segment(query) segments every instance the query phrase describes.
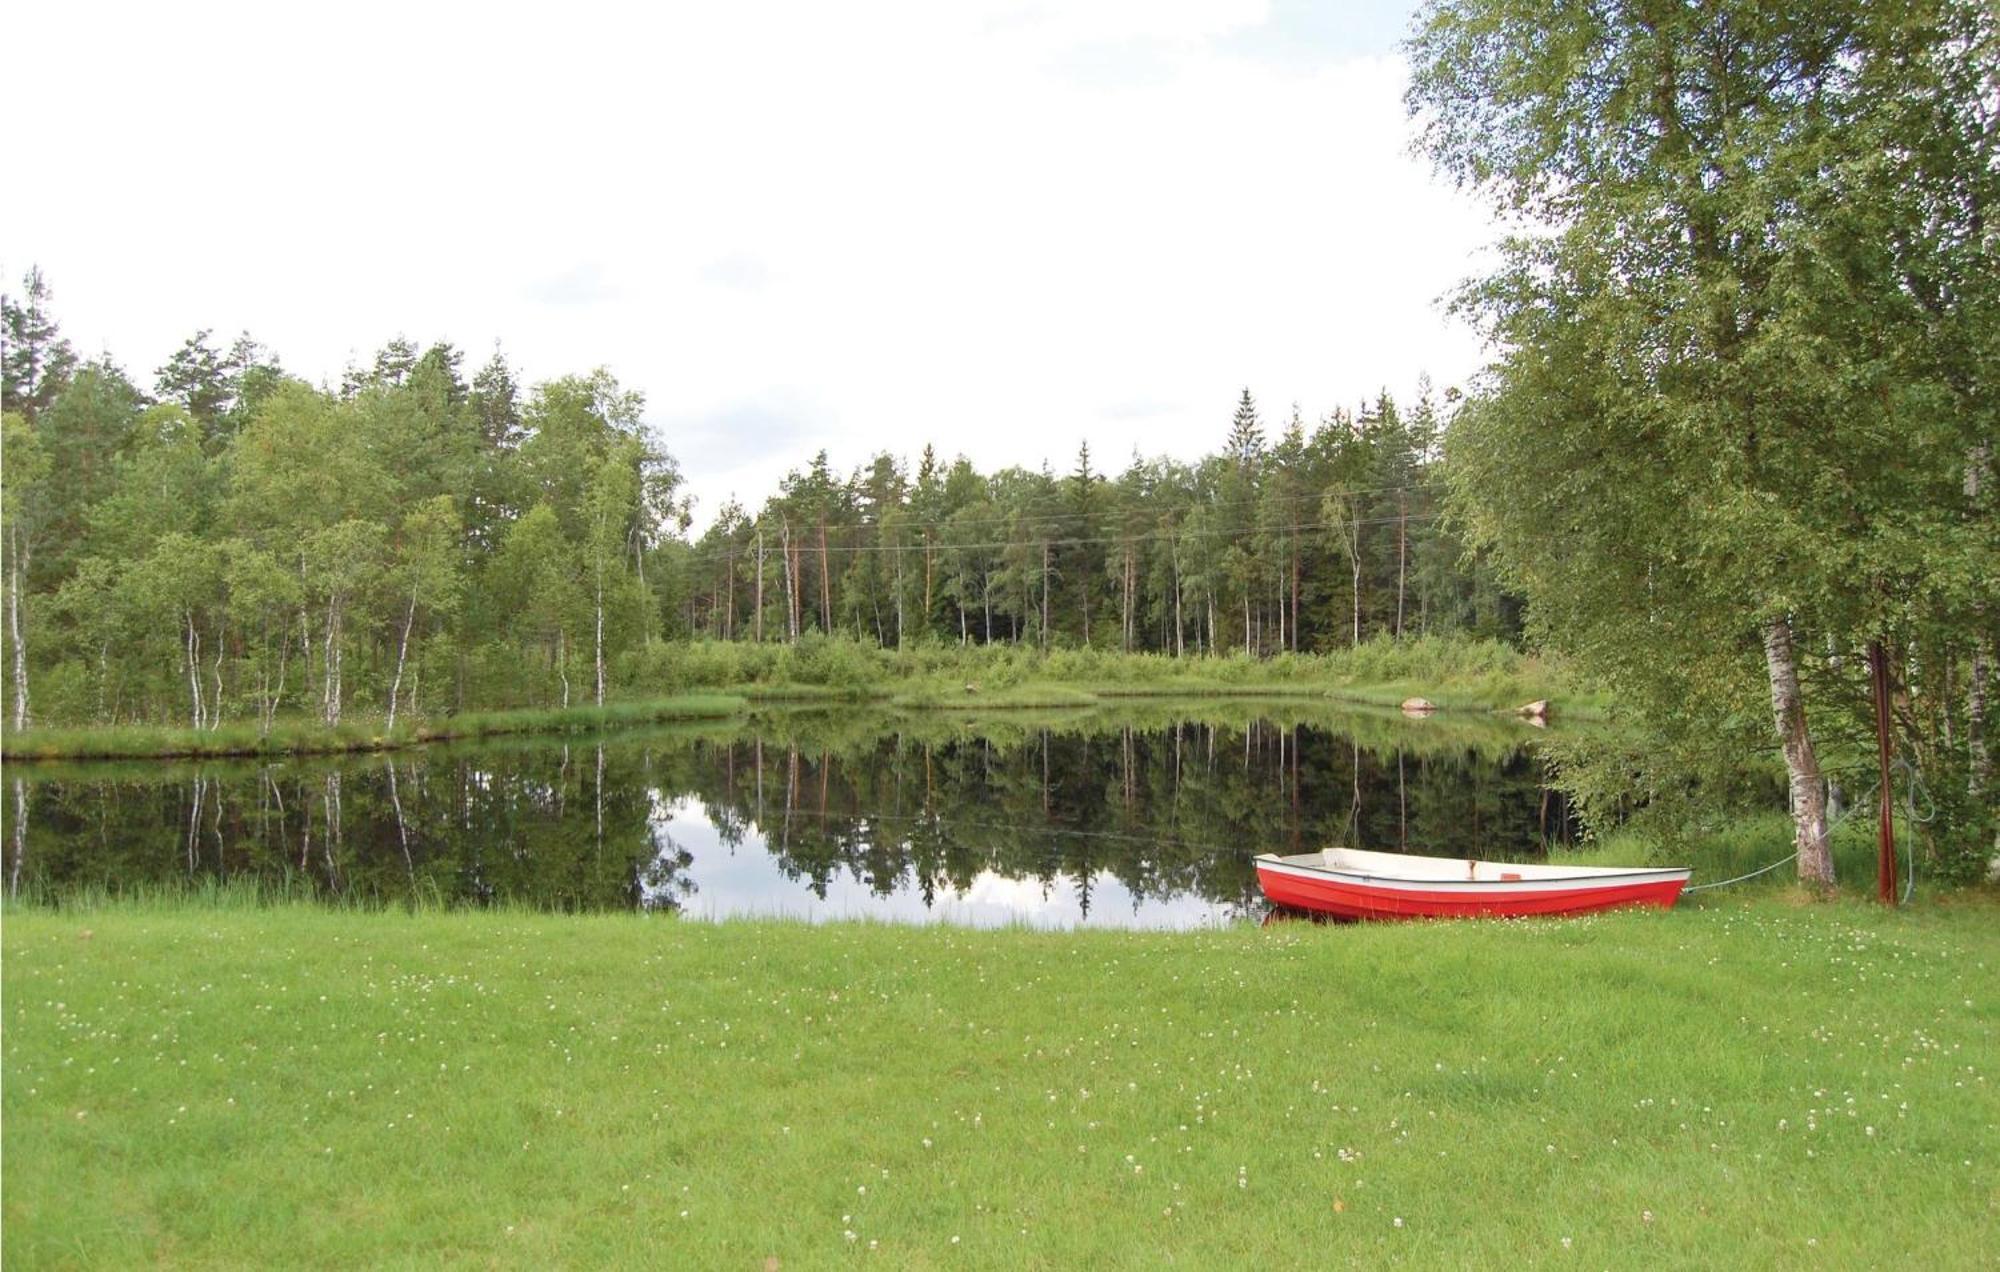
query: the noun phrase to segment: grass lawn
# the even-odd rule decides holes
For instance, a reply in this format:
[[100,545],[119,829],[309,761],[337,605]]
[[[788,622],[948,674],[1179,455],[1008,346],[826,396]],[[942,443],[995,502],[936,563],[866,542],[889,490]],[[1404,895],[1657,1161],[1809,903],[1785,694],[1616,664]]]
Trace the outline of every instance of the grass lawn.
[[1766,896],[1566,922],[1341,927],[1292,924],[1188,934],[1048,933],[492,913],[418,914],[190,904],[6,913],[4,927],[4,1257],[8,1266],[431,1264],[807,1267],[861,1260],[901,1266],[1417,1265],[1986,1266],[2000,1252],[1999,911],[1984,897],[1905,911]]

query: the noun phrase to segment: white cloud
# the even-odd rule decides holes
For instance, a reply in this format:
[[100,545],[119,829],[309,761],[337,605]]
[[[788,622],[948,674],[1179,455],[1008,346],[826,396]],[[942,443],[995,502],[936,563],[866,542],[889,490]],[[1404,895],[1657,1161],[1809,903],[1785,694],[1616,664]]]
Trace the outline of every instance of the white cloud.
[[752,501],[822,445],[846,468],[878,449],[965,451],[982,464],[1066,462],[1081,437],[1113,468],[1135,448],[1189,455],[1214,446],[1245,383],[1275,420],[1297,398],[1311,414],[1429,373],[1448,384],[1472,369],[1477,346],[1435,308],[1491,229],[1405,153],[1401,64],[1392,53],[1339,51],[1324,19],[1295,38],[1258,3],[1087,3],[600,7],[30,5],[10,19],[15,99],[40,102],[59,130],[6,200],[5,270],[44,265],[68,330],[86,353],[105,346],[144,377],[196,326],[253,330],[299,371],[328,378],[393,334],[455,340],[478,361],[497,337],[531,377],[606,365],[647,393],[669,448],[681,450],[705,513],[732,491]]

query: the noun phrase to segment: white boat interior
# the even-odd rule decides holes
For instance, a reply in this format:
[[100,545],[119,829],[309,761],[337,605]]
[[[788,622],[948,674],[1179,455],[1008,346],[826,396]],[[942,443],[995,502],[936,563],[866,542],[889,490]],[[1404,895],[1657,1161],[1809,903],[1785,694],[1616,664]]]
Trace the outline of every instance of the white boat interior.
[[1503,882],[1604,877],[1646,873],[1687,874],[1683,869],[1639,867],[1597,867],[1563,864],[1515,863],[1391,853],[1344,848],[1333,848],[1316,852],[1292,855],[1262,854],[1260,858],[1300,867],[1333,870],[1379,878],[1437,881]]

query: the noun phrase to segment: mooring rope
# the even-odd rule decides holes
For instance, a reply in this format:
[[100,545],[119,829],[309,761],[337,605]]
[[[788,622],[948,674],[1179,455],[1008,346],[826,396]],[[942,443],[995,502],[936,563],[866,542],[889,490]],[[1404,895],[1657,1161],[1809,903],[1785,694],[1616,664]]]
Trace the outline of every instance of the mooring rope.
[[[1897,755],[1892,763],[1904,776],[1904,802],[1906,814],[1913,824],[1928,825],[1936,816],[1937,808],[1915,765],[1904,756]],[[1690,893],[1737,884],[1773,871],[1797,858],[1797,849],[1785,857],[1752,871],[1729,879],[1685,887],[1682,892]],[[1914,837],[1906,834],[1904,884],[1900,901],[1906,905],[1913,894],[1915,877]],[[1829,823],[1826,833],[1829,844],[1836,828],[1854,812],[1859,805],[1851,805]],[[1917,801],[1920,791],[1928,810],[1920,816],[1917,811]]]
[[[1796,859],[1799,853],[1795,850],[1785,857],[1760,868],[1733,878],[1684,888],[1682,892],[1689,893],[1727,886],[1766,874]],[[1832,829],[1830,825],[1827,834],[1831,837]]]

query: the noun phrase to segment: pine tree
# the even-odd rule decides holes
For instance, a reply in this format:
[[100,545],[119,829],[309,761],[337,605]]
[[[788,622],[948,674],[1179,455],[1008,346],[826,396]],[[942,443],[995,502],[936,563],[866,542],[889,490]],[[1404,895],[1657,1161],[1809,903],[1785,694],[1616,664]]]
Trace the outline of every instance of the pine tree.
[[418,350],[412,342],[399,335],[388,342],[375,355],[371,378],[374,383],[382,385],[399,386],[406,383],[418,360]]
[[20,414],[32,424],[37,414],[54,399],[76,364],[76,357],[47,308],[52,295],[39,268],[33,266],[24,277],[22,301],[0,294],[0,338],[5,348],[0,353],[0,408]]
[[225,357],[210,343],[211,330],[203,328],[189,338],[156,373],[156,392],[161,399],[180,403],[201,428],[205,437],[214,438],[221,434],[223,418],[234,403],[234,390]]
[[494,449],[510,448],[519,442],[522,428],[519,388],[512,369],[497,343],[493,355],[474,377],[469,399],[486,445]]

